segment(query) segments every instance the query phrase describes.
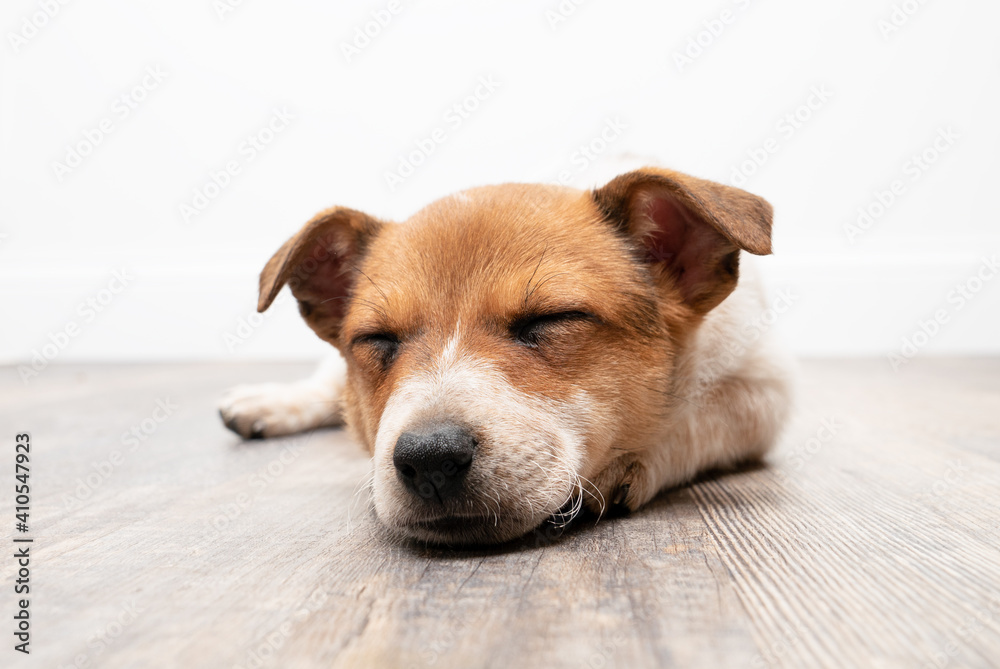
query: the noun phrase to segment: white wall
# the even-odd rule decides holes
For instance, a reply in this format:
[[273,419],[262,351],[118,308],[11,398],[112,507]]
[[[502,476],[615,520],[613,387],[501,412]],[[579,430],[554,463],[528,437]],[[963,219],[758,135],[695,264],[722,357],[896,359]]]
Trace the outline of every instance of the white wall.
[[[767,197],[777,208],[775,255],[764,264],[772,285],[796,296],[776,325],[796,352],[818,355],[887,355],[937,312],[944,322],[921,350],[921,355],[1000,353],[1000,279],[985,282],[970,302],[953,292],[958,283],[976,282],[983,258],[1000,256],[1000,217],[996,205],[1000,127],[1000,4],[984,0],[924,2],[892,0],[807,3],[790,0],[690,2],[584,0],[565,20],[551,25],[555,11],[575,8],[569,0],[532,3],[404,0],[385,28],[348,62],[341,46],[390,2],[246,1],[219,16],[226,0],[69,2],[34,32],[24,22],[43,23],[42,1],[8,0],[0,13],[3,36],[0,93],[0,361],[23,361],[47,345],[58,361],[276,358],[314,357],[323,349],[286,300],[257,327],[237,331],[254,312],[257,273],[271,253],[315,211],[335,203],[399,219],[441,194],[490,182],[554,180],[566,170],[575,186],[595,186],[625,156],[732,183]],[[394,191],[383,176],[438,126],[448,138]],[[179,209],[231,160],[241,169],[202,212],[186,221]],[[852,244],[844,228],[897,179],[900,195]],[[627,126],[595,163],[582,170],[578,147],[597,139],[610,118]],[[475,92],[482,76],[500,83],[457,128],[445,118],[448,108]],[[251,159],[242,143],[267,126],[276,108],[295,117]],[[54,166],[103,121],[110,130],[70,173]],[[87,306],[123,267],[134,278],[99,313]],[[954,134],[927,170],[915,170],[910,157],[932,149],[940,132]],[[121,96],[142,83],[149,67],[166,73],[137,92],[126,117]],[[698,37],[707,47],[680,68],[675,56]],[[767,161],[742,181],[733,169],[764,152]],[[804,119],[795,129],[782,119],[798,110]],[[901,26],[884,36],[879,23],[893,19]],[[227,347],[226,335],[249,334],[246,340]]]

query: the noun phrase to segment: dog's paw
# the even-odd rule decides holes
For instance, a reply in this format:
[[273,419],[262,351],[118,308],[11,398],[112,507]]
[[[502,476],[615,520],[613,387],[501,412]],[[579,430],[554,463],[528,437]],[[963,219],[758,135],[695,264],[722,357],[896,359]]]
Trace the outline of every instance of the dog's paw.
[[274,383],[243,385],[232,388],[224,395],[219,404],[219,412],[225,426],[245,439],[259,439],[294,434],[319,427],[339,425],[341,421],[341,412],[338,400],[335,394],[315,383],[304,381],[293,383]]
[[592,493],[584,495],[584,501],[589,510],[599,515],[616,515],[633,511],[645,504],[656,493],[649,484],[646,467],[629,455],[615,460],[593,479],[592,483],[585,488]]

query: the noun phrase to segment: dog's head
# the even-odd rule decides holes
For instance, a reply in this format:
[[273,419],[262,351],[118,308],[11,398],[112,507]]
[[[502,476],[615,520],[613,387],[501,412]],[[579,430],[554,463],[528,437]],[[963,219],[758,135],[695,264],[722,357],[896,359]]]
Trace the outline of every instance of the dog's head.
[[647,169],[623,175],[591,193],[554,186],[512,184],[474,189],[437,201],[402,224],[386,224],[358,211],[338,207],[320,213],[274,255],[261,274],[259,310],[264,311],[288,282],[309,327],[341,351],[349,366],[344,402],[348,423],[374,456],[374,498],[377,515],[385,524],[417,538],[448,543],[499,542],[519,536],[586,495],[603,505],[625,481],[612,480],[591,486],[621,455],[646,448],[672,401],[669,391],[674,358],[701,317],[724,299],[736,286],[740,249],[763,255],[770,252],[771,206],[743,191],[666,170]]

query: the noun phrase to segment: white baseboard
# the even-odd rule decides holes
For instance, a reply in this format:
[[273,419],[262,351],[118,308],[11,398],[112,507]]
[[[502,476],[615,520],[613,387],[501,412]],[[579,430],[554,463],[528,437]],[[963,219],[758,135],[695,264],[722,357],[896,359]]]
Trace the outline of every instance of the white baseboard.
[[[256,315],[257,266],[215,266],[182,268],[158,267],[129,268],[135,278],[99,312],[85,305],[87,300],[106,296],[112,270],[75,267],[0,269],[0,307],[6,316],[0,342],[0,363],[23,363],[37,354],[59,361],[302,360],[319,358],[328,348],[304,324],[288,296],[263,316]],[[986,282],[973,298],[960,304],[955,287],[973,277],[982,261],[971,255],[951,258],[890,258],[856,261],[828,256],[788,259],[769,258],[760,264],[770,291],[791,290],[793,306],[777,318],[773,328],[794,353],[809,356],[886,356],[917,336],[921,355],[1000,355],[1000,279]],[[943,312],[946,319],[935,328],[929,321]],[[921,324],[934,335],[919,335]]]

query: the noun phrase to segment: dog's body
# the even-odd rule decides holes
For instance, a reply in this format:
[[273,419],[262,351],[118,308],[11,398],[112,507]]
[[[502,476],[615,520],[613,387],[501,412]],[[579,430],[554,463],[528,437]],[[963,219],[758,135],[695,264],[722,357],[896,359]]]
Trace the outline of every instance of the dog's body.
[[353,210],[337,208],[321,213],[280,249],[261,274],[261,310],[266,309],[285,283],[290,283],[306,322],[344,355],[326,361],[311,379],[290,385],[246,386],[232,390],[220,409],[227,426],[245,437],[269,437],[345,422],[374,456],[374,502],[380,520],[405,534],[436,542],[498,542],[524,534],[560,510],[583,503],[600,514],[611,504],[637,509],[662,489],[688,481],[701,471],[760,457],[774,442],[790,406],[787,367],[758,331],[746,329],[765,310],[761,290],[752,274],[737,282],[740,250],[769,254],[771,213],[768,203],[748,193],[666,170],[648,168],[627,174],[594,191],[514,184],[474,189],[433,203],[402,225],[388,225]]

